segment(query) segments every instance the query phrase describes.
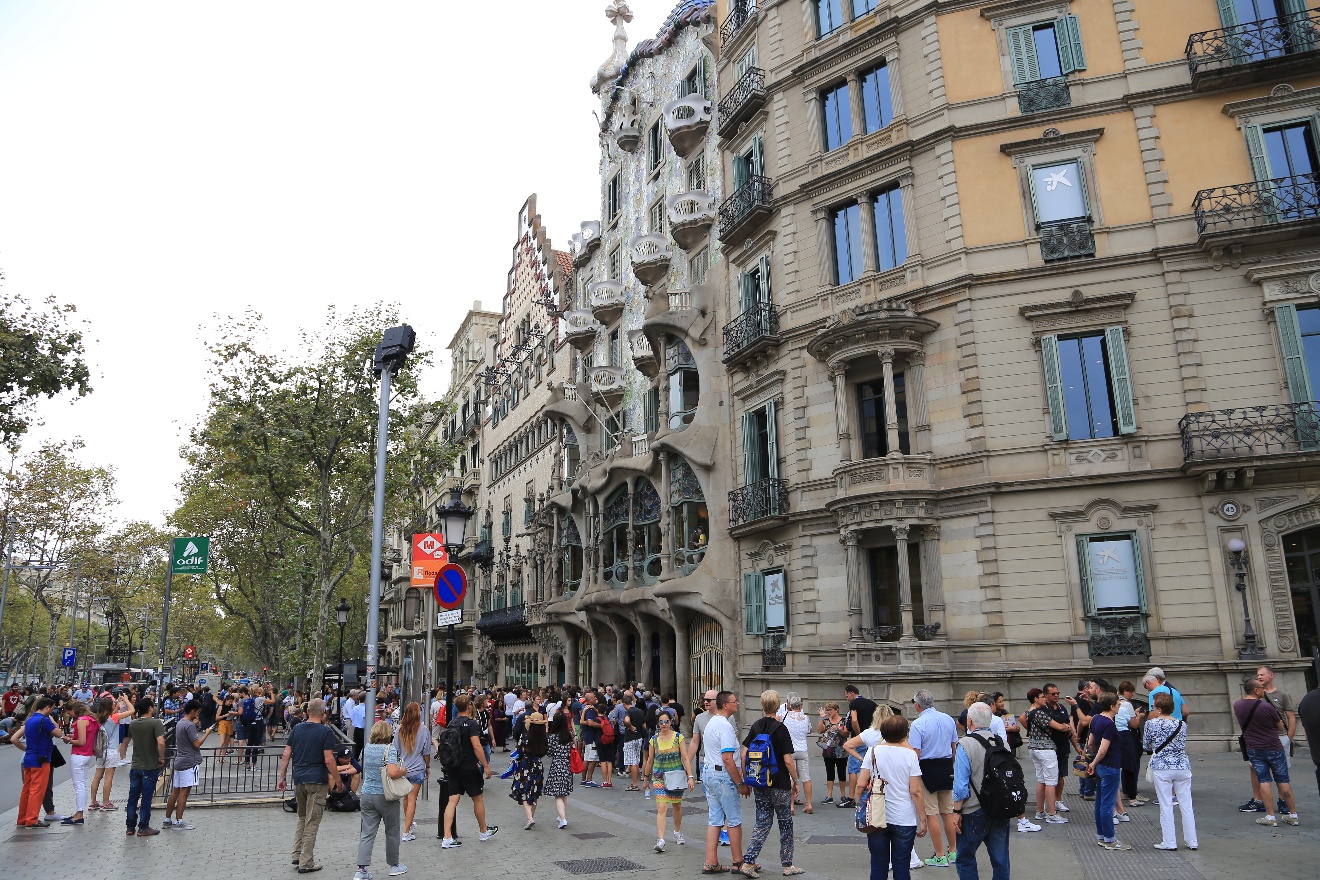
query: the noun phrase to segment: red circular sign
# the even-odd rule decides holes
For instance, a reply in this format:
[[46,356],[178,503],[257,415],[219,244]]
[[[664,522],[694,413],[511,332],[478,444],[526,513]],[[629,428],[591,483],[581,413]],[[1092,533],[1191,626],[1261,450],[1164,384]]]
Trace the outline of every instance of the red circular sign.
[[467,576],[461,566],[455,563],[448,563],[440,569],[436,579],[435,590],[437,605],[446,610],[452,610],[461,606],[467,587]]
[[184,649],[184,660],[194,660],[196,656],[195,646],[188,645]]

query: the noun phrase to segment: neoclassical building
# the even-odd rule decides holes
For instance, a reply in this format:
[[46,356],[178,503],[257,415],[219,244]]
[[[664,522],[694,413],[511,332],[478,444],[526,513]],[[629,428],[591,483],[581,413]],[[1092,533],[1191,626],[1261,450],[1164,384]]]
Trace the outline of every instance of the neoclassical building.
[[736,656],[724,658],[747,694],[768,686],[836,699],[842,679],[902,704],[919,684],[950,698],[974,687],[1020,696],[1029,686],[1101,675],[1116,683],[1158,664],[1205,713],[1194,734],[1206,744],[1230,739],[1225,704],[1262,656],[1277,667],[1293,694],[1314,685],[1320,582],[1320,461],[1311,370],[1320,370],[1320,162],[1320,15],[1298,3],[1137,0],[919,0],[764,0],[720,3],[716,122],[726,181],[718,229],[729,281],[720,303],[729,424],[728,533],[743,591]]

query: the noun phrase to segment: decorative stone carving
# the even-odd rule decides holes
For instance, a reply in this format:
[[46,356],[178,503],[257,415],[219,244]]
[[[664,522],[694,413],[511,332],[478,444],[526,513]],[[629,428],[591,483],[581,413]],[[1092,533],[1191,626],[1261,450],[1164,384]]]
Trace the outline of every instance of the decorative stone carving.
[[600,67],[590,84],[594,93],[599,94],[618,77],[627,63],[628,55],[627,47],[628,38],[624,25],[633,21],[633,14],[627,0],[613,0],[604,12],[606,17],[615,27],[613,38],[613,50],[611,55]]

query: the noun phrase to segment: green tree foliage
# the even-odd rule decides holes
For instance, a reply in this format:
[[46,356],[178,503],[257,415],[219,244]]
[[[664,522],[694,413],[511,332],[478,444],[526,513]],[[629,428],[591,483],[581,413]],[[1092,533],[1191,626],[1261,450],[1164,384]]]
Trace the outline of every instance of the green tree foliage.
[[83,359],[82,333],[69,327],[69,318],[76,311],[72,305],[59,306],[52,297],[45,300],[43,309],[34,309],[19,296],[0,293],[0,442],[11,443],[26,432],[32,420],[32,408],[36,399],[43,396],[50,398],[64,391],[72,391],[81,397],[91,391],[89,370]]
[[[184,453],[188,462],[176,524],[211,536],[217,569],[211,585],[225,614],[242,620],[254,654],[272,669],[313,671],[313,688],[319,687],[330,649],[328,637],[338,596],[343,593],[357,610],[367,586],[354,571],[370,548],[379,383],[369,366],[383,330],[400,322],[393,310],[379,305],[342,316],[330,309],[322,326],[302,333],[297,358],[269,352],[262,343],[261,320],[256,314],[228,323],[212,349],[212,381],[208,410]],[[444,467],[454,454],[436,441],[419,441],[422,418],[435,415],[419,397],[416,375],[430,363],[429,353],[418,350],[393,381],[389,437],[386,523],[408,518],[413,461]]]

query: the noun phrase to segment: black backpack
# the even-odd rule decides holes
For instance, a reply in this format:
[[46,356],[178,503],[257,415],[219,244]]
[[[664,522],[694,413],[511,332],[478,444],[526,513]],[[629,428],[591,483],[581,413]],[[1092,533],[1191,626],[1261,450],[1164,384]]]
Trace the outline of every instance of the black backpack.
[[969,737],[981,743],[985,749],[983,776],[979,790],[976,785],[972,785],[985,815],[990,818],[1007,819],[1023,815],[1028,797],[1022,766],[998,736],[993,735],[988,739],[970,732]]
[[465,739],[463,732],[464,724],[456,723],[448,726],[440,733],[437,739],[437,757],[442,767],[447,771],[455,771],[462,765],[464,757]]

